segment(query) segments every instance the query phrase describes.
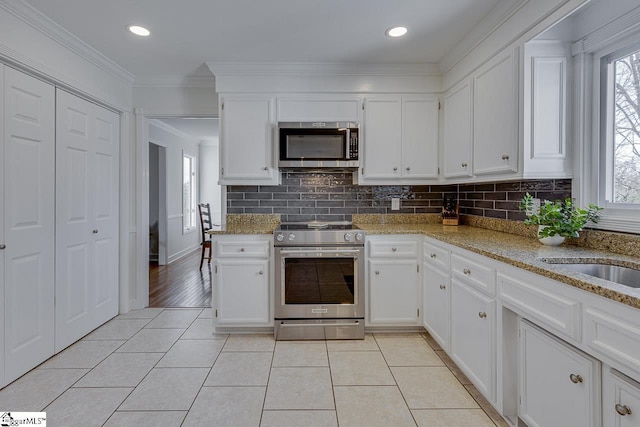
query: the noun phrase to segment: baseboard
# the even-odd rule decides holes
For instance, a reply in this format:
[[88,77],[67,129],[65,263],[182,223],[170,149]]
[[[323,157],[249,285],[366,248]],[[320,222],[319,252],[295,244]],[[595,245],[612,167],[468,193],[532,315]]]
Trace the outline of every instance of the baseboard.
[[175,254],[169,256],[166,264],[170,264],[175,261],[179,260],[179,259],[188,255],[195,250],[200,248],[200,245],[192,247],[191,247],[178,252]]

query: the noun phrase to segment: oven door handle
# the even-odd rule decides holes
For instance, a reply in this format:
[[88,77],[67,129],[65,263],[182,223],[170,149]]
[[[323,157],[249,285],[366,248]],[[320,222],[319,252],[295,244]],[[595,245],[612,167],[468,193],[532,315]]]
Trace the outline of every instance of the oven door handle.
[[303,250],[281,250],[279,253],[282,255],[293,255],[316,254],[359,254],[361,250],[355,249],[342,249],[326,250],[322,249],[318,250],[310,250],[307,249]]
[[359,321],[355,321],[351,323],[313,323],[309,324],[305,323],[285,323],[281,321],[280,327],[329,327],[354,327],[360,325]]

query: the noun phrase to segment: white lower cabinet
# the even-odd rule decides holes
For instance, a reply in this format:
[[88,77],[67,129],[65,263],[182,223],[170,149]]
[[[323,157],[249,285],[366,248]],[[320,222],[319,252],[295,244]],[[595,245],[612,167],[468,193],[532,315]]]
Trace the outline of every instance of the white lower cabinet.
[[603,423],[603,427],[636,427],[640,425],[640,383],[634,381],[620,373],[613,368],[603,369],[603,405],[602,409]]
[[601,386],[600,377],[601,363],[596,359],[572,347],[549,334],[525,321],[520,322],[520,378],[519,382],[520,402],[519,417],[530,427],[595,427],[601,425],[600,409],[601,405]]
[[423,265],[423,288],[424,306],[423,313],[424,325],[430,334],[445,351],[449,349],[449,323],[450,308],[449,304],[450,292],[450,276],[446,273],[433,268],[426,260]]
[[382,236],[368,238],[367,246],[368,256],[367,269],[368,273],[367,288],[368,301],[367,306],[368,311],[367,324],[374,326],[421,326],[421,318],[420,314],[421,298],[419,278],[418,253],[418,238],[411,236],[394,236],[390,238]]
[[491,402],[495,402],[495,373],[496,357],[495,334],[495,299],[480,292],[468,285],[452,277],[451,282],[451,333],[450,356],[469,378],[480,392]]
[[272,242],[270,236],[223,235],[213,238],[214,257],[215,261],[213,267],[213,293],[212,297],[214,313],[214,323],[216,327],[242,327],[273,326],[272,308],[272,271],[270,257]]

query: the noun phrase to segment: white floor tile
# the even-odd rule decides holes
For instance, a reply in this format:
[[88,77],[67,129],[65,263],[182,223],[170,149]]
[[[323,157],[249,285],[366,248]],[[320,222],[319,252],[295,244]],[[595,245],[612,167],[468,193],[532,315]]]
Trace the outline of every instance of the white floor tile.
[[148,307],[143,309],[132,310],[127,313],[118,315],[115,319],[153,319],[165,309],[163,308],[152,308]]
[[220,427],[259,426],[261,411],[265,393],[265,387],[203,387],[196,399],[184,422],[182,427],[194,427],[211,426]]
[[79,379],[89,371],[86,369],[39,369],[33,370],[0,391],[0,410],[23,411],[31,412],[36,411],[41,411]]
[[74,385],[74,387],[136,387],[162,357],[163,353],[114,353],[106,359]]
[[272,353],[268,352],[224,352],[219,355],[205,383],[205,386],[266,386],[269,378],[272,358]]
[[275,347],[275,341],[272,334],[246,335],[230,335],[227,339],[222,351],[224,352],[231,351],[235,352],[242,351],[273,351]]
[[279,411],[268,410],[270,411],[263,411],[260,427],[272,427],[295,426],[324,427],[338,427],[336,412],[332,410],[314,411],[309,410],[301,411],[297,410]]
[[212,367],[224,344],[224,340],[189,340],[179,339],[160,361],[157,366],[160,367]]
[[207,368],[154,368],[136,388],[121,406],[119,410],[141,410],[145,411],[156,410],[189,410],[209,371]]
[[47,423],[53,426],[84,426],[82,427],[102,426],[105,422],[118,407],[131,391],[133,389],[127,388],[102,388],[80,389],[71,388],[67,391],[46,408],[47,418]]
[[431,410],[413,410],[411,411],[419,427],[495,427],[495,425],[482,409],[433,409]]
[[334,403],[329,369],[321,367],[274,368],[271,371],[264,409],[334,409]]
[[389,366],[444,366],[443,362],[422,337],[416,335],[409,337],[394,337],[376,336],[376,340],[381,350],[386,361]]
[[113,319],[97,329],[84,338],[84,340],[127,340],[131,338],[147,324],[152,320],[150,319]]
[[392,367],[391,370],[410,409],[430,409],[461,408],[478,408],[477,403],[449,370],[445,367]]
[[226,339],[228,336],[214,334],[213,327],[213,323],[211,319],[202,319],[198,318],[192,323],[181,338],[182,339]]
[[86,368],[90,369],[94,367],[124,343],[124,340],[107,340],[103,341],[80,341],[74,344],[50,359],[40,366],[39,369],[79,368]]
[[329,352],[329,358],[333,385],[396,385],[392,375],[382,355],[379,351],[354,351],[350,352]]
[[146,328],[159,328],[182,329],[187,329],[191,324],[201,313],[203,309],[165,309],[153,319],[150,323],[146,325]]
[[328,358],[326,345],[324,341],[310,342],[277,341],[272,365],[275,367],[318,366],[328,366]]
[[415,423],[400,392],[396,386],[336,386],[334,389],[337,414],[340,427],[359,427],[363,426],[372,427],[386,427],[390,426],[399,427],[415,427]]
[[213,312],[212,308],[205,308],[199,316],[198,318],[203,319],[212,319],[213,317]]
[[117,350],[117,352],[167,352],[183,333],[185,329],[142,329]]
[[186,411],[159,411],[151,412],[137,411],[135,412],[115,412],[104,425],[104,427],[180,427],[187,413]]
[[336,351],[378,351],[379,348],[372,334],[366,334],[364,340],[334,340],[326,341],[327,347],[329,352]]

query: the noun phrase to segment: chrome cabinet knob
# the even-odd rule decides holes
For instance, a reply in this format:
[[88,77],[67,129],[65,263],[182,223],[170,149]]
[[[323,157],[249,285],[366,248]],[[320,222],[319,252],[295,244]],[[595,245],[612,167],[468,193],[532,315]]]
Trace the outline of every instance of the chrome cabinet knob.
[[434,259],[438,256],[434,253],[431,253],[430,256],[433,260]]
[[258,271],[260,272],[257,274],[262,275],[265,273],[263,271]]
[[410,167],[406,167],[406,171],[410,171],[411,168]]
[[466,275],[470,275],[471,273],[470,269],[463,269],[463,273]]
[[0,244],[0,250],[2,250],[6,249],[6,245],[4,244]]
[[507,160],[509,159],[509,155],[505,154],[503,154],[501,158],[503,159],[501,160]]
[[399,169],[396,167],[394,167],[393,170],[396,171]]
[[241,249],[240,247],[240,252],[245,252],[245,248],[243,246]]
[[464,169],[465,168],[469,165],[466,163],[461,163],[461,165]]
[[615,407],[616,412],[620,415],[622,416],[631,415],[632,413],[631,409],[626,405],[618,404],[616,404]]
[[379,275],[380,273],[377,269],[375,272],[376,275]]
[[583,377],[582,379],[581,375],[575,374],[570,374],[570,376],[569,377],[572,382],[576,384],[584,382],[583,381]]
[[265,166],[264,168],[263,166],[263,170],[265,171],[268,171],[269,169],[269,168]]
[[99,230],[98,232],[98,229],[95,229],[91,232],[94,234],[98,234]]
[[392,247],[392,252],[396,252],[397,250],[397,248],[396,247]]
[[483,319],[487,317],[487,316],[486,312],[480,312],[478,313],[479,317]]
[[445,290],[446,288],[447,287],[443,284],[442,284],[438,287],[442,290]]

